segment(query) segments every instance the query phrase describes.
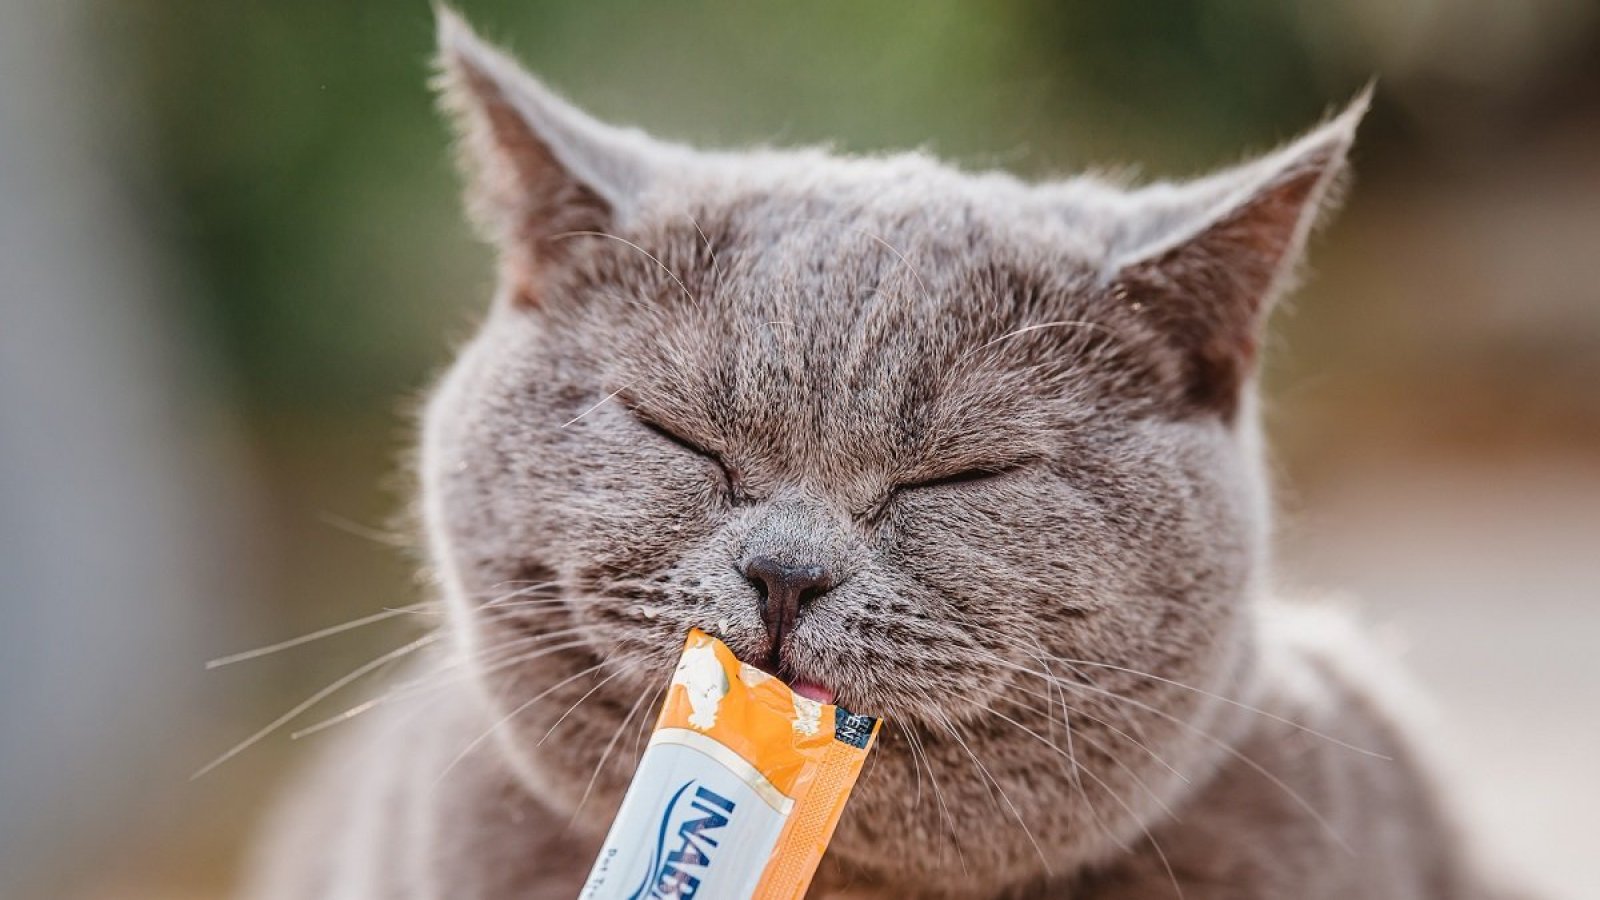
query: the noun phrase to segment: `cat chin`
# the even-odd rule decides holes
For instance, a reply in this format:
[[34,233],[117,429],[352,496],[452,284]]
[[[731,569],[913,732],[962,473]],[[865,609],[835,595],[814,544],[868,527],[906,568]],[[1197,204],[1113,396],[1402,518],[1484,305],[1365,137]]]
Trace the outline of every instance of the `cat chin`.
[[[1019,827],[1006,803],[980,794],[937,801],[923,771],[924,784],[902,778],[866,791],[858,788],[832,842],[819,879],[823,884],[871,886],[885,896],[992,897],[1007,889],[1023,894],[1028,886],[1110,863],[1143,838],[1145,823],[1160,812],[1137,818],[1111,808],[1096,812],[1070,793],[1048,798],[1016,796],[1016,803],[1032,823],[1028,833]],[[1034,805],[1042,801],[1054,807],[1057,817],[1050,825],[1038,821]],[[923,796],[908,809],[905,798]],[[949,792],[952,782],[945,780],[943,790]]]

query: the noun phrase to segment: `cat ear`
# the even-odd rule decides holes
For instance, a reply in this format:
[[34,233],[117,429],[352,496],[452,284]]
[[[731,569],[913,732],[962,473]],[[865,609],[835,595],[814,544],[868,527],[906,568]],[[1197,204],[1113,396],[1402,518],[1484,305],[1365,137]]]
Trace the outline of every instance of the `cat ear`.
[[1135,215],[1127,222],[1111,267],[1112,292],[1151,321],[1182,349],[1188,364],[1188,401],[1231,418],[1243,386],[1254,369],[1264,319],[1273,302],[1292,279],[1309,232],[1322,213],[1335,204],[1348,152],[1371,95],[1368,87],[1340,114],[1289,145],[1251,162],[1182,186],[1158,185],[1133,194]]
[[456,12],[444,6],[436,7],[438,35],[437,88],[441,105],[454,121],[459,139],[459,162],[467,181],[466,195],[469,214],[484,237],[496,245],[514,277],[529,278],[567,253],[575,232],[603,232],[628,215],[639,194],[650,184],[665,150],[640,132],[613,127],[596,121],[550,91],[508,55],[484,42]]

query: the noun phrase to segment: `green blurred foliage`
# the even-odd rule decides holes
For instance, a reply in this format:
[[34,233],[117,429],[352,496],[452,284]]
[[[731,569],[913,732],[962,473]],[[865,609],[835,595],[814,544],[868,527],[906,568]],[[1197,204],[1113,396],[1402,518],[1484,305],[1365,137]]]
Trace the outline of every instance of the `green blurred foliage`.
[[[492,37],[504,39],[535,70],[598,114],[680,138],[709,143],[828,143],[857,152],[925,145],[974,167],[1001,165],[1035,174],[1132,157],[1187,169],[1233,157],[1241,144],[1262,145],[1302,127],[1361,83],[1364,74],[1317,72],[1289,3],[1087,2],[756,3],[478,2],[462,10]],[[109,13],[113,25],[135,29],[163,169],[176,201],[169,226],[196,269],[245,399],[269,407],[369,409],[420,381],[468,326],[488,277],[487,259],[458,220],[445,130],[427,92],[432,14],[423,2],[133,0]]]

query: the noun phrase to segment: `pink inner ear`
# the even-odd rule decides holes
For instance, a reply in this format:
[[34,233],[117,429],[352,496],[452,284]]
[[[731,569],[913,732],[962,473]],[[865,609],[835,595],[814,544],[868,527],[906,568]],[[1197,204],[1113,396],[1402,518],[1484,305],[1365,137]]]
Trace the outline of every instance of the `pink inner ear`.
[[608,231],[617,215],[613,203],[629,196],[642,181],[654,143],[595,121],[554,94],[507,55],[479,40],[459,18],[441,16],[440,77],[441,105],[452,116],[459,136],[459,163],[467,179],[466,193],[470,216],[485,238],[495,244],[512,269],[508,274],[519,281],[533,279],[539,271],[575,252],[575,244],[556,239],[573,232]]
[[534,257],[524,264],[561,254],[557,235],[583,230],[605,230],[613,212],[595,190],[582,183],[564,167],[521,110],[503,93],[508,88],[463,60],[458,74],[461,96],[452,102],[466,106],[463,138],[470,176],[469,201],[475,215],[508,257]]
[[1200,227],[1177,243],[1123,267],[1115,287],[1152,312],[1147,318],[1185,357],[1188,371],[1185,399],[1191,404],[1231,418],[1236,410],[1239,393],[1253,370],[1266,314],[1276,295],[1284,288],[1300,255],[1306,234],[1343,162],[1346,140],[1330,140],[1281,162],[1266,160],[1267,176],[1244,169],[1239,177],[1258,181],[1242,199],[1202,211]]

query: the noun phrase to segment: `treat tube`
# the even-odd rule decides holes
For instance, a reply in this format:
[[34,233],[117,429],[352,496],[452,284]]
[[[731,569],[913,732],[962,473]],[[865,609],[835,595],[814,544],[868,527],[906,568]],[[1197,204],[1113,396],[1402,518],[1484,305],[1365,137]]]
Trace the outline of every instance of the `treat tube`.
[[580,896],[581,900],[639,900],[695,897],[708,900],[800,898],[809,884],[880,726],[879,720],[794,694],[781,680],[741,662],[720,642],[696,629],[690,633],[646,751]]

